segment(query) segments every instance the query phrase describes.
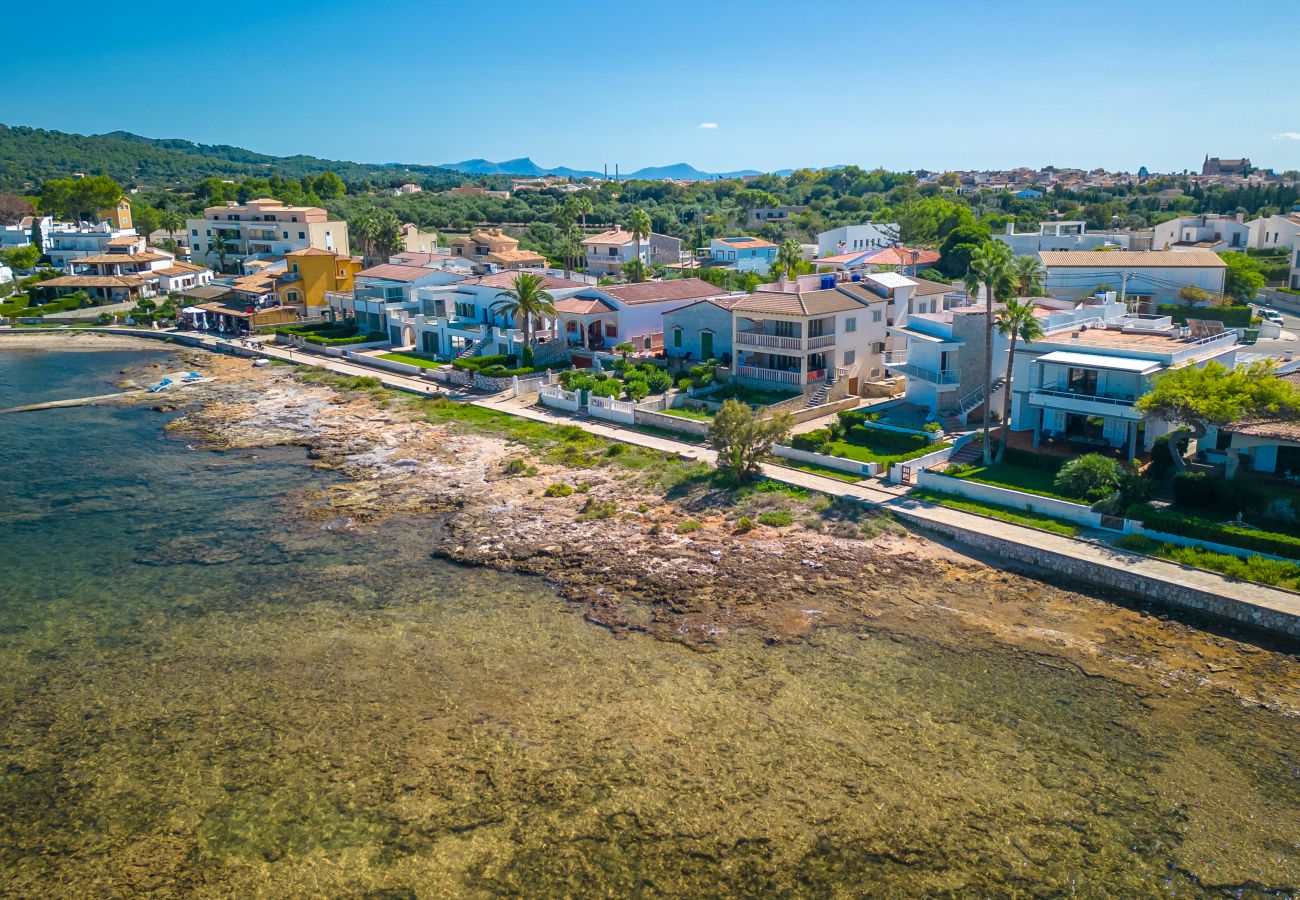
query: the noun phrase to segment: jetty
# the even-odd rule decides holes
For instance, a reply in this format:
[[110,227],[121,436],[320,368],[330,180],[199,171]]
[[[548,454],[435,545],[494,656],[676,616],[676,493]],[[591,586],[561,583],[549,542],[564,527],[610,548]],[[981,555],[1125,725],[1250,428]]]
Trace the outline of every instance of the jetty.
[[26,412],[47,409],[84,406],[148,393],[147,388],[138,389],[94,396],[50,401],[0,409],[0,414]]

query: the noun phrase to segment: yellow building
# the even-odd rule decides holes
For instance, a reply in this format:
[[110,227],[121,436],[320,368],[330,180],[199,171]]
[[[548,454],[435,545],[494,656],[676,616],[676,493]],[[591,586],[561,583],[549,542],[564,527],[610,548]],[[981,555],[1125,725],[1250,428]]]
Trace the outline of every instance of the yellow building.
[[498,228],[476,229],[467,236],[458,237],[450,241],[451,255],[472,260],[476,262],[496,264],[506,269],[518,269],[528,267],[541,267],[546,265],[546,258],[533,251],[519,250],[519,240],[503,233],[499,227]]
[[116,229],[123,230],[134,228],[131,205],[127,198],[123,196],[114,207],[98,211],[100,221],[111,222]]
[[322,249],[309,247],[285,253],[287,268],[277,279],[275,290],[281,304],[304,306],[309,316],[328,304],[324,294],[328,291],[352,291],[354,275],[362,269],[362,258],[338,254]]

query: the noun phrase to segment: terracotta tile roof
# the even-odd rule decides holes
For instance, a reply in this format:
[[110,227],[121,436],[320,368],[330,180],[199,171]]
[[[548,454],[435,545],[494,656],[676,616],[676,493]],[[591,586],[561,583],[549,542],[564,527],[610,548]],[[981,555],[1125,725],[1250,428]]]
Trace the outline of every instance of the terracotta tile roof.
[[166,275],[170,277],[201,272],[205,271],[204,267],[188,263],[178,262],[173,265],[163,269],[154,270],[156,274]]
[[587,237],[581,242],[584,244],[625,245],[635,240],[631,232],[623,230],[613,230]]
[[316,247],[308,247],[287,252],[285,255],[289,257],[318,256],[338,256],[334,252]]
[[600,292],[612,297],[626,305],[633,305],[665,301],[683,301],[723,295],[728,293],[723,289],[697,278],[687,278],[662,281],[650,281],[640,283],[599,288]]
[[433,274],[434,270],[422,266],[406,265],[381,264],[362,270],[355,275],[359,278],[368,278],[402,282],[412,282],[420,278]]
[[739,236],[727,238],[718,238],[718,242],[731,246],[738,247],[742,247],[746,249],[758,249],[763,248],[776,247],[777,245],[769,241],[760,238],[747,236]]
[[393,256],[392,258],[402,260],[403,264],[421,266],[427,266],[431,263],[453,259],[450,253],[433,253],[413,251],[404,251]]
[[[867,297],[860,297],[839,288],[805,292],[755,292],[733,306],[733,311],[795,316],[811,316],[850,311],[863,308],[867,302]],[[878,301],[883,298],[872,297]]]
[[545,259],[541,254],[528,250],[511,249],[491,252],[486,255],[487,262],[506,262],[510,263],[527,262],[545,263]]
[[1085,267],[1090,268],[1171,268],[1194,267],[1226,268],[1226,264],[1216,253],[1206,250],[1172,251],[1117,251],[1041,251],[1039,255],[1044,266],[1051,268]]
[[68,275],[58,277],[41,282],[39,287],[137,287],[147,283],[148,279],[135,275],[111,276]]
[[730,312],[737,304],[747,299],[749,295],[732,295],[730,296],[705,298],[692,301],[682,306],[662,312],[664,316],[704,304],[710,304]]
[[554,307],[557,312],[580,315],[586,315],[596,313],[613,313],[617,311],[605,301],[599,298],[571,297],[554,303]]
[[949,293],[957,290],[950,285],[942,283],[935,282],[913,276],[907,276],[916,283],[917,286],[913,296],[926,296]]
[[101,264],[129,262],[146,262],[164,260],[174,258],[169,255],[149,252],[142,253],[117,253],[92,255],[72,260],[73,263]]
[[107,246],[111,247],[118,246],[132,246],[143,239],[141,236],[131,236],[125,235],[112,238],[107,242]]
[[901,247],[894,247],[878,251],[865,259],[863,264],[874,265],[891,265],[896,266],[929,265],[937,262],[940,258],[940,254],[936,252],[920,249]]
[[[511,288],[519,272],[502,272],[465,280],[459,284],[469,286],[497,287],[502,289]],[[561,290],[565,289],[589,287],[589,285],[548,275],[541,275],[542,285],[545,290]],[[418,270],[427,274],[429,270]]]

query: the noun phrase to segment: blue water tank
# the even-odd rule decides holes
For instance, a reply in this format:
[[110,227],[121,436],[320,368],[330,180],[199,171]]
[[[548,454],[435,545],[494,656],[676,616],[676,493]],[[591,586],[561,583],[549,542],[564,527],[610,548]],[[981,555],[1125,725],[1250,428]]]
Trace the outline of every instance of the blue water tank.
[[821,289],[825,290],[834,288],[836,284],[836,276],[832,274],[830,275],[823,275],[821,278]]
[[851,275],[851,282],[861,282],[861,274],[856,273]]

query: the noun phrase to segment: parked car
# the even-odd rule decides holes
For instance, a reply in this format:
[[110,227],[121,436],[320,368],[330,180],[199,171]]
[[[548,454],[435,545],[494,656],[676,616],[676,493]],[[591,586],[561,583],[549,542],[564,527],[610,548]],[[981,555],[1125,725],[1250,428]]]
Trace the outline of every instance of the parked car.
[[1266,322],[1280,326],[1284,324],[1284,319],[1281,313],[1275,310],[1263,307],[1257,307],[1256,312],[1258,316]]

